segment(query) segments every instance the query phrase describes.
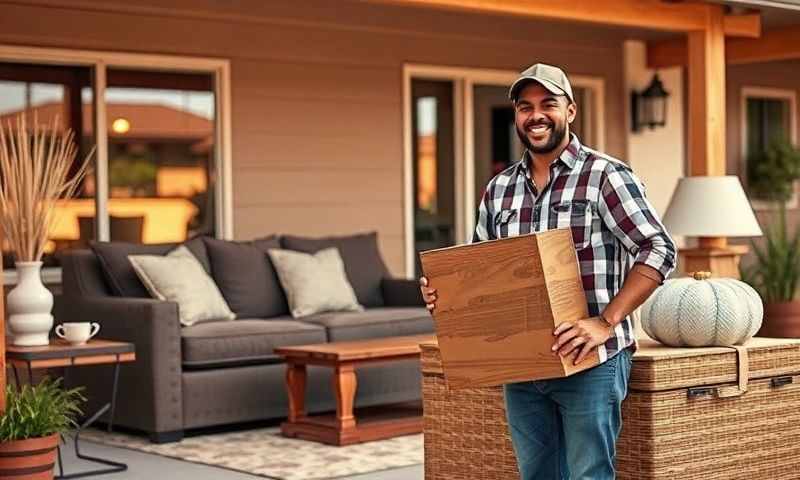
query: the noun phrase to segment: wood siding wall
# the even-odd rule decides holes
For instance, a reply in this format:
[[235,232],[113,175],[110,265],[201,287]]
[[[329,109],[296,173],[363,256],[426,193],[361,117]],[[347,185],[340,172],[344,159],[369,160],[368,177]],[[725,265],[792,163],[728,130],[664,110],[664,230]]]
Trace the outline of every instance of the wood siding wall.
[[606,78],[606,150],[613,155],[625,158],[625,118],[622,63],[622,30],[510,18],[413,9],[341,0],[285,1],[144,0],[131,3],[114,0],[33,0],[5,3],[0,0],[0,43],[22,45],[228,58],[231,62],[232,92],[234,237],[244,239],[275,233],[306,234],[316,236],[378,230],[383,255],[394,274],[403,274],[403,225],[402,64],[410,63],[519,70],[538,60],[562,65],[569,73],[600,76]]
[[[745,162],[742,158],[741,137],[742,133],[741,118],[746,113],[741,109],[742,87],[762,87],[794,91],[800,101],[800,60],[773,62],[728,66],[727,74],[727,173],[744,175]],[[798,122],[798,129],[800,129],[800,122]]]
[[[743,134],[741,126],[741,116],[745,114],[741,106],[742,87],[761,87],[785,90],[793,90],[800,101],[800,78],[798,74],[800,70],[800,60],[759,63],[729,66],[727,73],[727,173],[733,175],[739,175],[744,185],[746,181],[745,162],[742,156],[741,134]],[[755,210],[756,215],[763,228],[778,220],[777,211],[773,208],[763,206]],[[787,213],[787,224],[791,232],[800,227],[800,209],[790,208]],[[756,259],[752,251],[742,259],[743,264],[750,266]],[[749,245],[751,239],[736,239],[734,243]],[[756,244],[763,247],[765,243],[763,237],[753,239]]]

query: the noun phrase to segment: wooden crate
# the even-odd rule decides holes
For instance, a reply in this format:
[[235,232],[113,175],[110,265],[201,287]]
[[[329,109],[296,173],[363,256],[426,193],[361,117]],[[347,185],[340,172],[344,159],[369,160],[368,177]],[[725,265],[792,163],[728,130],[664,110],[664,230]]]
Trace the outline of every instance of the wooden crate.
[[589,316],[577,259],[570,231],[565,229],[421,252],[422,269],[431,286],[437,289],[438,298],[433,316],[447,382],[450,388],[459,388],[498,385],[516,381],[563,377],[596,365],[599,361],[596,349],[578,365],[573,364],[574,356],[562,358],[550,350],[556,338],[552,334],[555,326],[565,321],[575,321]]
[[[715,396],[716,391],[736,388],[738,376],[737,353],[728,348],[675,349],[651,342],[642,342],[634,358],[628,397],[623,404],[623,429],[617,445],[617,478],[621,480],[779,480],[800,479],[800,340],[755,338],[748,342],[748,391],[742,395],[725,398]],[[514,479],[518,476],[506,420],[501,386],[451,390],[445,385],[438,345],[429,344],[422,347],[425,453],[425,480]]]

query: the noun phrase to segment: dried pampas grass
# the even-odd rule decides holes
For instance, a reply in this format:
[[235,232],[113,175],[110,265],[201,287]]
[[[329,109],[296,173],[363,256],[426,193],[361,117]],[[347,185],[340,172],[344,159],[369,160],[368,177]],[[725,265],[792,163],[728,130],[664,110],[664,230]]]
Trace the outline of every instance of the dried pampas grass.
[[70,171],[77,154],[73,130],[57,131],[58,117],[49,129],[40,126],[34,117],[33,132],[28,129],[24,113],[17,117],[15,130],[9,121],[5,128],[0,123],[0,217],[9,244],[15,253],[17,261],[39,261],[43,255],[53,217],[53,212],[56,200],[72,198],[85,175],[94,149],[84,158],[70,179]]

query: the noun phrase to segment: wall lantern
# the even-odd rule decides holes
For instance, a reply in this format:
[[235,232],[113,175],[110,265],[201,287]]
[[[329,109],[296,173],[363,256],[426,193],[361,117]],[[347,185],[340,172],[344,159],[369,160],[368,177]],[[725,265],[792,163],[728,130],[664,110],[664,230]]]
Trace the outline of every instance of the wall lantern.
[[642,127],[648,127],[653,130],[656,127],[662,127],[666,125],[667,105],[667,100],[669,96],[657,74],[655,74],[647,88],[641,92],[632,91],[631,97],[632,130],[635,132],[641,131]]

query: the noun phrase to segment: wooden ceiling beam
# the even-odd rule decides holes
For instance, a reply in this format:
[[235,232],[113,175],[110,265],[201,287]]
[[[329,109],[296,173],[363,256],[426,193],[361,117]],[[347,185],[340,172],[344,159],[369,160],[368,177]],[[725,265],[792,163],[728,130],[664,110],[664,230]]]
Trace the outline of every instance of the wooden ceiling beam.
[[[726,63],[732,65],[796,59],[800,59],[800,27],[787,27],[764,32],[759,39],[734,38],[726,39]],[[656,42],[647,42],[647,63],[649,68],[665,68],[677,66],[685,66],[687,62],[687,45],[685,40],[671,40]]]
[[800,58],[800,27],[795,26],[772,30],[764,33],[760,39],[746,39],[742,38],[728,39],[726,46],[728,50],[728,63],[739,64],[796,59]]
[[761,32],[761,17],[760,13],[748,13],[750,14],[732,15],[725,15],[723,23],[723,28],[726,36],[731,37],[760,38]]
[[[693,2],[665,2],[661,0],[513,0],[361,0],[367,2],[432,8],[449,10],[569,21],[680,32],[700,31],[706,28],[712,15],[718,16],[722,10],[722,5]],[[749,37],[757,36],[760,30],[760,17],[748,15],[725,20],[726,34]]]

